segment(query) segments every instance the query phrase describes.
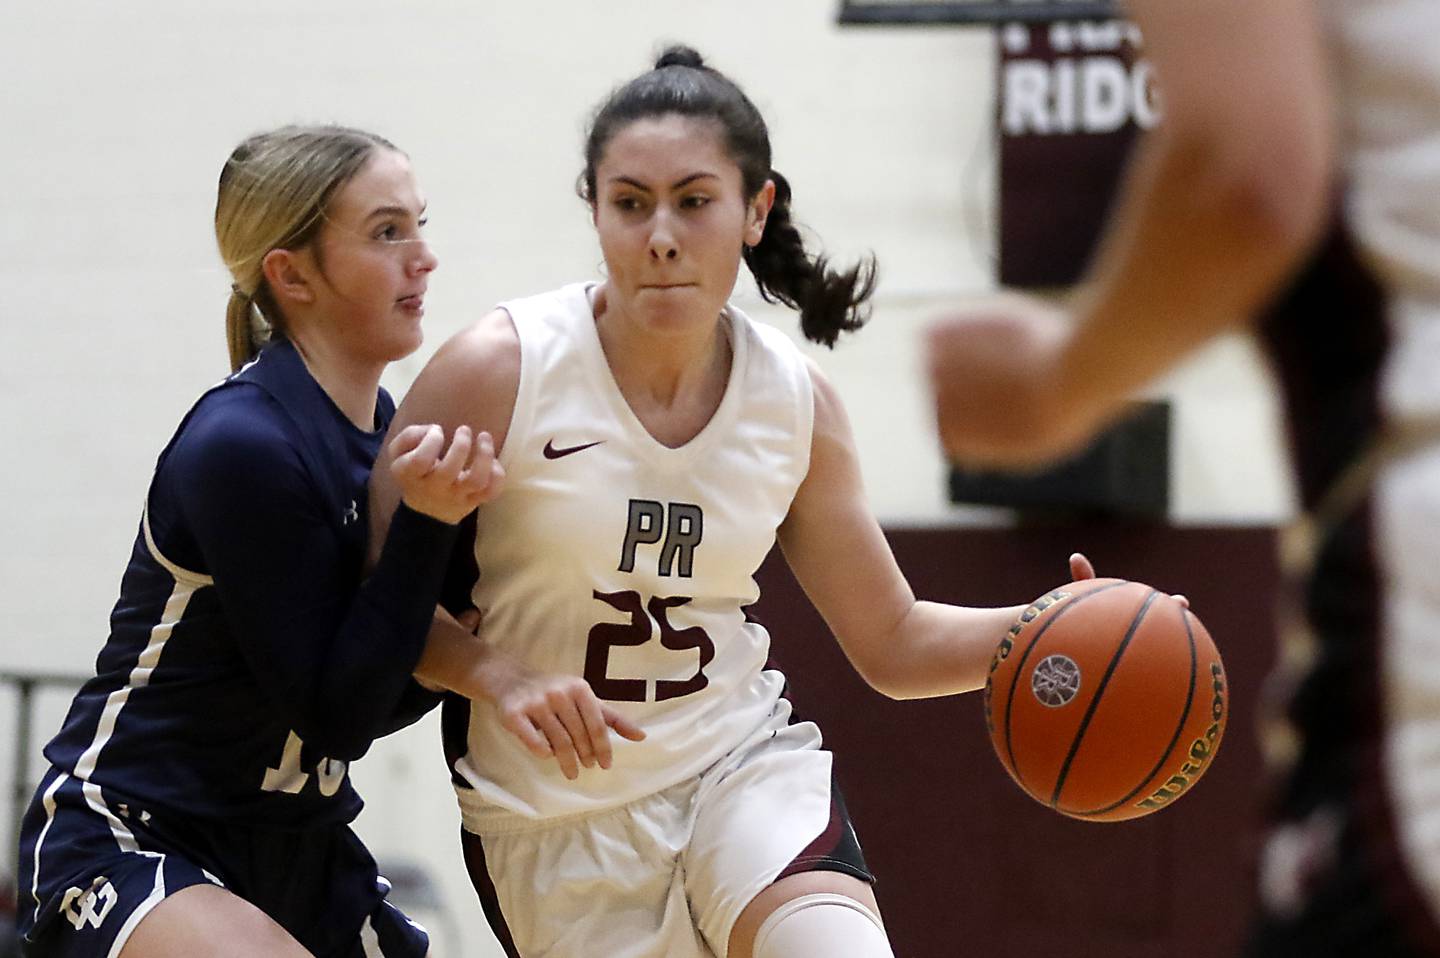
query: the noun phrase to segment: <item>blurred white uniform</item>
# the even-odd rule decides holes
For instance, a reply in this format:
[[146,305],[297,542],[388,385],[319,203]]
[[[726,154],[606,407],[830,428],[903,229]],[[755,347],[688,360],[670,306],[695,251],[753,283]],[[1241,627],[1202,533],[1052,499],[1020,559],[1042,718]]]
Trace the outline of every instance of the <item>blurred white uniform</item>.
[[1421,880],[1433,911],[1440,916],[1440,4],[1430,0],[1330,0],[1325,9],[1334,43],[1337,87],[1340,95],[1343,168],[1347,187],[1345,215],[1364,257],[1386,291],[1391,347],[1380,378],[1380,407],[1387,423],[1432,422],[1437,433],[1428,451],[1387,466],[1376,486],[1376,538],[1387,640],[1381,658],[1387,735],[1385,764],[1407,862]]
[[1328,43],[1339,113],[1342,208],[1336,236],[1264,326],[1286,389],[1297,472],[1306,509],[1317,509],[1342,475],[1383,437],[1407,434],[1413,441],[1381,454],[1364,502],[1348,503],[1320,550],[1304,601],[1318,656],[1288,711],[1304,742],[1281,800],[1260,874],[1268,924],[1251,953],[1268,955],[1440,955],[1440,643],[1440,240],[1440,4],[1432,0],[1323,0],[1318,5]]

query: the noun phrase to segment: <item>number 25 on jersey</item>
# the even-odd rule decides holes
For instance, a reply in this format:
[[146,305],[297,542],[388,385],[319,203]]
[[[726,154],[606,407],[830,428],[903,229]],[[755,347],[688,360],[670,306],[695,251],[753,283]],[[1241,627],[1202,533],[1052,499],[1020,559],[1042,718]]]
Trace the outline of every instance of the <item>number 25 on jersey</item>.
[[[669,611],[692,601],[690,596],[651,596],[647,601],[634,589],[606,593],[595,590],[592,597],[631,617],[629,623],[598,623],[589,630],[584,675],[598,697],[613,701],[645,701],[650,680],[641,677],[617,678],[608,675],[610,650],[616,646],[635,647],[651,641],[657,625],[662,647],[677,652],[698,651],[698,663],[694,674],[684,679],[655,679],[655,701],[663,701],[698,692],[709,684],[703,670],[714,659],[715,645],[701,627],[676,628],[669,622]],[[657,566],[658,575],[691,578],[695,552],[703,536],[703,512],[697,504],[669,503],[668,508],[656,501],[632,499],[629,503],[626,536],[622,546],[619,572],[634,572],[637,548],[661,543]]]

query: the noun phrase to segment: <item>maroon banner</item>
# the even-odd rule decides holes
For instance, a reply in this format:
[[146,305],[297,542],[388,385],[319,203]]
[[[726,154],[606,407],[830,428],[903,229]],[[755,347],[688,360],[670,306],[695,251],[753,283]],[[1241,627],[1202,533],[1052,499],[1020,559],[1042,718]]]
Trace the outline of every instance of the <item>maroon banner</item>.
[[1160,113],[1150,65],[1142,55],[1141,33],[1133,23],[1117,20],[1002,25],[997,28],[1000,252],[999,279],[1003,285],[1026,288],[1065,286],[1078,279],[1088,262],[1136,133],[1156,125]]

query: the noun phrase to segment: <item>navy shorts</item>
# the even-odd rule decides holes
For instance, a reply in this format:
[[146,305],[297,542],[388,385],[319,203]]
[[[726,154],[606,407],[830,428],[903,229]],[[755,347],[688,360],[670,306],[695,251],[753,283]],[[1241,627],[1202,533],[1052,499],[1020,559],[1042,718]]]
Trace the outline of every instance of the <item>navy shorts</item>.
[[344,825],[295,830],[205,821],[151,809],[52,769],[45,777],[24,818],[21,831],[17,924],[24,954],[33,958],[103,958],[117,953],[142,919],[163,898],[191,885],[209,883],[222,887],[260,908],[318,958],[422,958],[428,953],[429,935],[386,900],[389,886],[359,839]]

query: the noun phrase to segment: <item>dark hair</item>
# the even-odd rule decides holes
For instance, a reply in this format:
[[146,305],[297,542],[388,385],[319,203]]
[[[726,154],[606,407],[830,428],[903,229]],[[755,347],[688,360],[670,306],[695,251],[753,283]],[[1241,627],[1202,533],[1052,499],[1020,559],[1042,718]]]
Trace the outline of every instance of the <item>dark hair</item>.
[[791,189],[787,180],[771,167],[771,148],[766,125],[756,106],[730,78],[705,65],[700,54],[687,46],[671,46],[658,57],[654,68],[616,89],[594,113],[585,141],[585,166],[577,191],[593,207],[597,196],[596,169],[610,140],[623,128],[636,120],[669,114],[715,120],[723,129],[728,154],[740,169],[745,197],[751,200],[770,179],[776,184],[775,200],[758,245],[744,249],[743,256],[765,301],[782,303],[799,311],[802,331],[808,339],[831,347],[841,332],[859,329],[869,317],[867,301],[875,289],[876,266],[872,255],[844,273],[829,268],[826,256],[808,254],[790,212]]

